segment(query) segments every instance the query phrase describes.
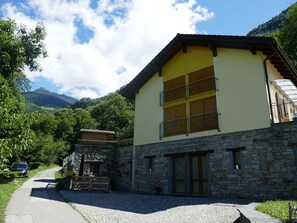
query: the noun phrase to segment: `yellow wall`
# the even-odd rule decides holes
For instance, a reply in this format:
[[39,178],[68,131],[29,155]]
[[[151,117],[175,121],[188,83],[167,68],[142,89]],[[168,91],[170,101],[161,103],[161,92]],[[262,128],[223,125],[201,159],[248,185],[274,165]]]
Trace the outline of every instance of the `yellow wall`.
[[222,114],[219,117],[219,121],[222,132],[230,132],[265,128],[270,126],[269,105],[267,101],[265,74],[262,58],[260,53],[254,55],[247,50],[223,49],[218,49],[218,56],[214,58],[215,70],[216,77],[218,78],[217,85],[218,90],[217,95],[218,112]]
[[162,90],[162,78],[156,73],[140,90],[138,94],[136,94],[135,103],[135,115],[134,138],[134,145],[138,145],[151,143],[159,141],[159,125],[161,121],[162,113],[162,108],[159,102],[160,93]]
[[184,52],[180,51],[163,67],[163,81],[167,81],[169,80],[195,71],[213,65],[212,52],[208,48],[198,47],[188,47],[187,49],[187,53],[182,53]]
[[[185,54],[181,51],[174,56],[163,68],[163,76],[160,77],[156,74],[141,88],[139,94],[137,94],[135,104],[136,108],[134,138],[134,145],[139,145],[198,137],[247,130],[265,128],[270,126],[269,109],[269,105],[267,101],[265,82],[265,76],[263,64],[263,60],[260,53],[256,55],[252,55],[250,51],[244,50],[225,49],[219,48],[217,57],[212,57],[212,51],[207,48],[197,47],[188,47],[188,50]],[[162,106],[159,105],[159,95],[162,90],[162,86],[163,82],[171,79],[214,64],[217,89],[217,105],[218,113],[222,113],[219,117],[219,125],[222,131],[214,130],[192,133],[187,136],[181,135],[166,137],[161,140],[159,138],[159,125],[163,120]]]

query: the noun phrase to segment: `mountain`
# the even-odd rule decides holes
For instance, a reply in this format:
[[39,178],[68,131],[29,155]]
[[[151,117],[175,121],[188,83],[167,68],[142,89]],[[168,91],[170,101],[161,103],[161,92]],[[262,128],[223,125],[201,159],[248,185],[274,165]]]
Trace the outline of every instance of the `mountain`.
[[73,105],[77,100],[77,99],[68,96],[55,93],[49,91],[43,88],[39,88],[32,92],[24,92],[23,94],[25,98],[25,101],[27,105],[32,104],[30,105],[34,107],[36,106],[41,107],[58,108],[62,108]]
[[[278,30],[282,29],[284,21],[285,21],[287,12],[288,12],[288,7],[287,9],[283,11],[278,15],[274,17],[268,21],[251,30],[247,35],[248,36],[271,36],[272,33]],[[297,4],[296,2],[295,4]]]

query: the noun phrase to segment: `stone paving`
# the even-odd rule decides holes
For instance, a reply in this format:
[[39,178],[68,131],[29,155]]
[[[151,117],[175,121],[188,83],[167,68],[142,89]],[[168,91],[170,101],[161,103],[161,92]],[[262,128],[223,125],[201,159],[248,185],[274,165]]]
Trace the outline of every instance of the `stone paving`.
[[229,223],[238,222],[239,214],[237,208],[250,203],[242,200],[221,199],[167,196],[147,195],[123,193],[108,193],[73,191],[59,191],[67,200],[71,201],[74,208],[80,212],[89,222],[96,223],[102,222],[115,223],[199,223],[206,223],[210,222],[223,223]]

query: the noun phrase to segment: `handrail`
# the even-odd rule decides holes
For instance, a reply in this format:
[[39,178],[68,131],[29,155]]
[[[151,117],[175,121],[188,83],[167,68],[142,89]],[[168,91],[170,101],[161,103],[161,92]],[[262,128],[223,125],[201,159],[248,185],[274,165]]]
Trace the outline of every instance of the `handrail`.
[[[213,111],[209,112],[197,114],[190,116],[184,117],[180,117],[175,119],[171,119],[160,123],[160,139],[161,139],[166,136],[171,136],[181,134],[183,133],[186,134],[196,132],[213,129],[219,129],[218,119],[218,115],[217,111]],[[196,118],[200,118],[198,117],[205,117],[200,120],[204,123],[199,123],[197,126],[201,128],[195,128],[192,122],[191,121]],[[185,125],[186,129],[185,128],[185,132],[183,132],[184,129],[174,125],[179,125],[177,124]],[[172,125],[168,130],[171,132],[166,133],[166,126],[170,126],[168,125]],[[172,133],[171,131],[174,130],[174,126],[176,131]],[[180,121],[184,121],[180,123],[179,124]]]

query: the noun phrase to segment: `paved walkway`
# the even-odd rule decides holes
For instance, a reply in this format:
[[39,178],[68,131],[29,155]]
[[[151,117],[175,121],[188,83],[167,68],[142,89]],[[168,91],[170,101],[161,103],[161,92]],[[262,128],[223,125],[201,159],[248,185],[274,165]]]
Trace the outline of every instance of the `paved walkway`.
[[163,196],[146,195],[123,193],[109,193],[70,191],[60,191],[65,198],[70,200],[75,207],[89,222],[96,223],[102,222],[115,223],[214,223],[235,223],[239,222],[239,213],[237,208],[249,203],[242,200],[234,200],[206,198]]
[[[40,172],[36,177],[32,178],[25,183],[22,187],[15,191],[9,202],[6,212],[5,223],[101,223],[105,222],[110,223],[207,223],[235,223],[239,222],[239,213],[237,208],[246,208],[250,202],[242,200],[185,197],[163,196],[146,195],[123,193],[110,193],[71,191],[66,190],[58,192],[54,189],[54,174],[58,168]],[[71,201],[75,209],[65,202],[65,199]]]
[[57,169],[52,169],[41,172],[35,177],[30,179],[24,183],[22,187],[15,191],[11,198],[9,202],[5,213],[6,217],[5,219],[5,223],[86,223],[87,221],[76,211],[68,204],[64,200],[58,192],[54,188],[54,173],[60,168],[55,168]]

